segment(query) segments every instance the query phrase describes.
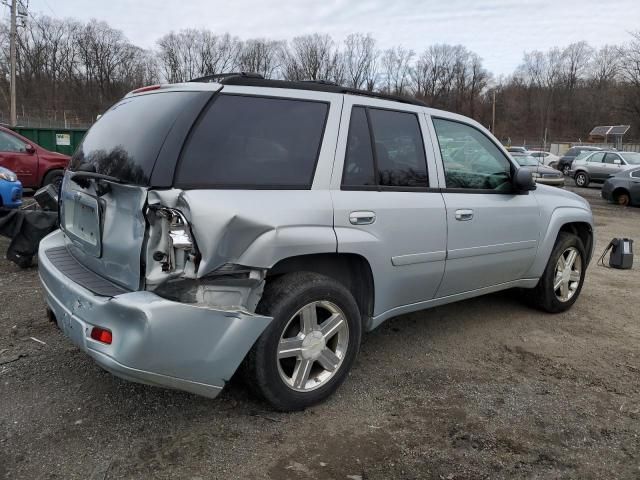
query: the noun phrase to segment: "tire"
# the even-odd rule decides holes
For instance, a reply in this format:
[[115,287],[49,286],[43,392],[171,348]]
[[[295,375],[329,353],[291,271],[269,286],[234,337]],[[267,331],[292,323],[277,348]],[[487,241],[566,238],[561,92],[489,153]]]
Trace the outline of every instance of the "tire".
[[568,176],[570,173],[571,168],[570,165],[566,165],[562,167],[562,173],[566,176]]
[[[273,317],[273,321],[261,335],[245,359],[243,367],[245,379],[250,387],[276,409],[282,411],[298,411],[323,401],[336,391],[347,376],[356,358],[359,349],[362,332],[362,323],[358,307],[351,293],[340,283],[328,277],[310,272],[295,272],[278,277],[267,283],[262,297],[255,312]],[[310,312],[315,312],[318,317],[315,325]],[[313,326],[305,333],[303,329],[305,324]],[[324,366],[336,366],[332,372]],[[323,325],[326,331],[326,341],[322,331]],[[342,318],[341,324],[335,323]]]
[[624,191],[616,192],[614,196],[614,201],[617,205],[624,206],[629,206],[631,202],[631,200],[630,196],[628,192],[623,190]]
[[[550,313],[558,313],[568,310],[576,301],[579,296],[584,283],[587,256],[583,243],[577,235],[566,232],[560,232],[553,249],[544,272],[538,283],[529,296],[529,303],[534,307]],[[563,286],[558,289],[554,288],[559,280],[557,268],[561,255],[565,261],[570,251],[575,251],[579,256],[573,264],[574,268],[580,261],[578,278],[574,280],[575,270],[571,268],[571,275],[567,274],[568,279],[567,289],[572,291],[568,298],[563,299]],[[578,285],[571,285],[577,281]]]
[[581,172],[576,173],[575,177],[574,178],[575,182],[578,187],[587,188],[590,182],[589,176],[586,173],[581,171]]
[[57,192],[59,192],[61,187],[64,174],[63,170],[52,170],[47,173],[44,178],[42,186],[46,186],[50,184],[53,184]]

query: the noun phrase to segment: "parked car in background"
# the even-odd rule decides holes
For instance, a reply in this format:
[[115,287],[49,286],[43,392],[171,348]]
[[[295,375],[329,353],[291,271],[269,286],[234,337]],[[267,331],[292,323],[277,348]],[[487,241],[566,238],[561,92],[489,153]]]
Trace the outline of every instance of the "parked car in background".
[[53,184],[59,187],[63,177],[64,171],[68,165],[70,157],[56,152],[52,152],[41,147],[30,140],[18,134],[7,128],[0,126],[0,166],[13,170],[24,188],[36,189],[49,184]]
[[510,147],[506,147],[506,150],[510,153],[527,153],[528,151],[526,147],[522,146],[512,146]]
[[599,151],[604,150],[600,147],[586,146],[576,146],[570,148],[559,160],[556,168],[562,172],[566,175],[569,175],[571,170],[571,165],[572,163],[580,153],[585,152]]
[[559,161],[560,157],[549,152],[543,151],[528,151],[527,153],[538,160],[544,165],[552,168],[556,168]]
[[636,167],[631,169],[622,171],[607,179],[604,183],[601,191],[601,195],[604,199],[624,206],[631,205],[640,206],[640,167]]
[[615,175],[622,171],[630,169],[640,165],[640,153],[634,152],[601,151],[591,153],[583,159],[578,159],[573,162],[570,174],[574,179],[578,187],[586,187],[592,182],[601,183],[607,180],[610,176]]
[[537,183],[560,187],[564,186],[565,182],[564,175],[559,171],[547,166],[542,165],[536,158],[528,154],[512,153],[511,155],[521,167],[523,167],[531,171],[534,178]]
[[21,183],[17,178],[16,174],[8,169],[0,166],[0,208],[19,208],[22,204],[22,193],[23,191]]

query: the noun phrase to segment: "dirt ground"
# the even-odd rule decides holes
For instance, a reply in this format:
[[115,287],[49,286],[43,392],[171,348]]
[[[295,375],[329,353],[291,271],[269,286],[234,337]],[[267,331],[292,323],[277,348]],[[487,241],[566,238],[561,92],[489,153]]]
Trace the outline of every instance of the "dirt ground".
[[[581,297],[572,310],[556,316],[526,308],[507,292],[395,318],[364,338],[361,353],[349,379],[329,402],[296,414],[275,413],[251,397],[241,382],[232,382],[215,401],[184,393],[128,383],[103,371],[67,341],[47,319],[36,269],[22,271],[4,259],[0,259],[0,479],[114,479],[119,478],[254,479],[388,479],[573,478],[577,479],[640,478],[640,255],[636,255],[636,267],[629,272],[590,265]],[[597,254],[615,235],[635,238],[640,251],[640,210],[604,204],[596,187],[579,191],[591,201],[597,222]],[[7,241],[0,238],[0,252],[6,251]]]

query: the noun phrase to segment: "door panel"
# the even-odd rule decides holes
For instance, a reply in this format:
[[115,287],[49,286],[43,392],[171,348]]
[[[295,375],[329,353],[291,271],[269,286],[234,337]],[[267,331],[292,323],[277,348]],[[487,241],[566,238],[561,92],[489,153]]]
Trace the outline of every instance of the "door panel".
[[24,142],[10,134],[0,131],[0,165],[13,171],[25,187],[31,187],[36,186],[37,177],[38,157],[35,151],[30,153],[26,152],[26,146]]
[[[444,279],[437,296],[441,297],[520,279],[534,260],[538,242],[539,215],[538,206],[534,195],[526,195],[479,193],[448,193],[444,191],[443,195],[447,210],[448,237],[447,258]],[[456,220],[456,211],[464,209],[473,210],[473,219],[466,221]]]
[[609,174],[609,170],[604,162],[605,153],[601,152],[597,152],[587,158],[587,166],[589,175],[591,179],[596,180],[602,180],[607,178]]
[[515,166],[480,126],[445,118],[434,118],[431,125],[437,153],[442,162],[444,174],[442,180],[447,219],[447,256],[444,278],[435,297],[443,297],[520,279],[535,259],[539,233],[539,210],[535,195],[512,193],[511,176]]
[[392,309],[425,301],[433,298],[442,279],[446,253],[446,217],[443,197],[437,188],[437,178],[433,150],[428,140],[425,120],[418,106],[404,105],[377,99],[353,97],[346,95],[332,179],[332,195],[334,210],[334,224],[339,252],[360,254],[367,259],[372,269],[375,280],[375,296],[374,317]]

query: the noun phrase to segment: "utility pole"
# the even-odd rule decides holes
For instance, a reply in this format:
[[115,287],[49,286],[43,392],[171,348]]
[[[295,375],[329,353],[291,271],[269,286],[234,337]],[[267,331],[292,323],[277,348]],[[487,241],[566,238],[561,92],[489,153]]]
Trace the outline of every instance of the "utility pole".
[[491,133],[495,134],[495,119],[496,99],[496,91],[494,88],[493,93],[492,113]]
[[17,37],[18,19],[20,19],[23,27],[24,27],[28,13],[28,1],[20,0],[2,0],[2,3],[10,7],[10,126],[15,127],[17,124],[16,91],[16,72],[17,50]]
[[16,54],[17,32],[17,25],[16,21],[17,13],[17,4],[18,0],[11,0],[11,10],[10,33],[10,126],[14,127],[17,125],[16,104]]

